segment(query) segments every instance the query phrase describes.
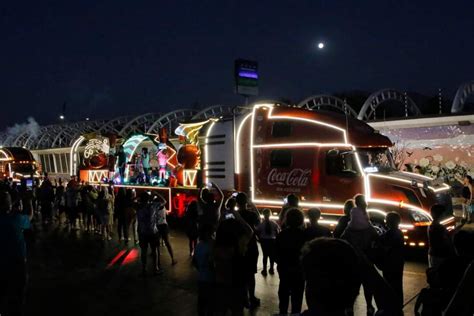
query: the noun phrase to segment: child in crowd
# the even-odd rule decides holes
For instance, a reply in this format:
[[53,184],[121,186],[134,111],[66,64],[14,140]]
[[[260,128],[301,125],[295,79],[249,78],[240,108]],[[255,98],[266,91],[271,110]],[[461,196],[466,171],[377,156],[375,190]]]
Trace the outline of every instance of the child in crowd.
[[213,261],[212,256],[214,247],[213,230],[212,225],[201,225],[199,231],[199,241],[195,249],[193,259],[193,264],[197,269],[199,273],[198,276],[198,316],[208,315],[212,315],[213,311],[212,303],[214,298],[213,292],[214,294],[215,273],[213,267]]
[[256,232],[259,238],[263,254],[263,269],[261,273],[263,276],[267,276],[267,263],[269,258],[270,263],[268,272],[272,275],[274,274],[275,249],[275,245],[276,237],[280,230],[278,224],[274,221],[270,219],[271,211],[267,208],[263,210],[264,220],[261,224],[257,226]]

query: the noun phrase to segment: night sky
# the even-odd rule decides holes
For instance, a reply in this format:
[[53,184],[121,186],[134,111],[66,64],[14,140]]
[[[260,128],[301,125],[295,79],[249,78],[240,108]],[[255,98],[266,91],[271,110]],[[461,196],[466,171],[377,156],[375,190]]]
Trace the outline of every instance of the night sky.
[[[417,0],[375,1],[316,1],[177,1],[47,1],[8,1],[0,6],[0,100],[1,104],[0,129],[32,116],[42,124],[56,122],[63,103],[67,102],[66,115],[69,120],[111,117],[149,112],[162,112],[194,105],[237,104],[242,102],[242,98],[233,94],[233,61],[238,57],[258,60],[260,70],[260,98],[286,98],[296,102],[312,94],[358,90],[373,91],[383,88],[393,88],[433,95],[441,88],[452,95],[461,83],[474,79],[474,1],[421,1]],[[318,50],[316,46],[320,40],[326,43],[325,50]]]

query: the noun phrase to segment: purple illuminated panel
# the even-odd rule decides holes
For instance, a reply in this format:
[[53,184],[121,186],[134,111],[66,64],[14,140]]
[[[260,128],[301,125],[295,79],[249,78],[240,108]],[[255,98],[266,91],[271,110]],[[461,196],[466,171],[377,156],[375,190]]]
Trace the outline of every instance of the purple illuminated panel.
[[239,77],[250,78],[254,79],[258,79],[258,74],[254,72],[242,71],[241,71],[238,73]]

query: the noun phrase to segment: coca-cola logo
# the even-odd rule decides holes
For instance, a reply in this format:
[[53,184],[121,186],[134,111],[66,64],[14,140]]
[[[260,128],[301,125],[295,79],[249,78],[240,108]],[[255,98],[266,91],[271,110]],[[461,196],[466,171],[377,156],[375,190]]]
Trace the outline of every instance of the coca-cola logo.
[[267,177],[267,181],[268,185],[275,185],[299,187],[307,186],[311,175],[311,169],[305,169],[305,170],[297,168],[292,170],[288,172],[280,172],[274,168],[269,173]]

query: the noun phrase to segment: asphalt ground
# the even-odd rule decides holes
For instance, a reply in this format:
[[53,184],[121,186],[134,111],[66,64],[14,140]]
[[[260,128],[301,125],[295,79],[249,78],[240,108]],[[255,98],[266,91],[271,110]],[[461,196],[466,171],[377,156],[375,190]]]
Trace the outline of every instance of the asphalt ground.
[[[29,251],[29,283],[27,291],[25,311],[27,315],[103,315],[196,315],[197,289],[197,273],[192,266],[188,251],[187,239],[184,233],[178,228],[171,229],[171,241],[179,264],[173,265],[165,247],[161,246],[161,257],[164,274],[160,276],[150,276],[145,278],[141,276],[140,249],[132,241],[127,244],[118,241],[115,234],[113,241],[104,241],[98,234],[81,231],[68,231],[64,225],[58,225],[45,229],[36,223],[37,234],[36,240]],[[426,284],[425,270],[427,266],[425,253],[419,250],[407,249],[404,275],[404,289],[405,303],[411,300]],[[257,281],[256,294],[261,300],[261,307],[252,312],[246,311],[246,315],[272,315],[278,311],[278,288],[279,280],[277,274],[264,277],[258,272],[256,276]],[[362,290],[354,306],[355,315],[365,315],[365,303]],[[413,315],[414,299],[405,307],[405,315]],[[259,272],[262,264],[259,259]]]

